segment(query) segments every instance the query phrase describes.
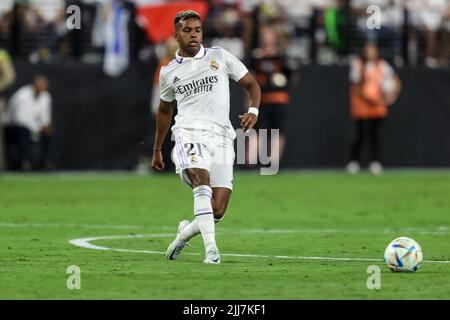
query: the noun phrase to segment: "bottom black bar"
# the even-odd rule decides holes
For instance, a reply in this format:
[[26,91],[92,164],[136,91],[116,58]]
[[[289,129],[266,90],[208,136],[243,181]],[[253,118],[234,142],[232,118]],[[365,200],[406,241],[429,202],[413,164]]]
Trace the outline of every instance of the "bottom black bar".
[[312,318],[308,314],[314,317],[327,316],[335,318],[339,316],[363,319],[370,316],[378,316],[391,318],[396,315],[400,315],[404,318],[409,315],[416,316],[421,312],[429,313],[432,309],[433,313],[448,312],[450,305],[450,300],[441,301],[429,300],[422,301],[412,300],[387,301],[383,300],[372,301],[328,300],[323,301],[315,300],[207,300],[202,301],[176,300],[171,301],[167,300],[94,300],[82,301],[66,300],[62,301],[58,300],[8,300],[0,302],[0,307],[3,313],[10,311],[17,316],[27,313],[34,316],[41,314],[48,316],[55,315],[60,316],[64,314],[73,317],[84,317],[95,314],[104,316],[108,314],[130,320],[134,314],[140,314],[142,319],[290,319]]

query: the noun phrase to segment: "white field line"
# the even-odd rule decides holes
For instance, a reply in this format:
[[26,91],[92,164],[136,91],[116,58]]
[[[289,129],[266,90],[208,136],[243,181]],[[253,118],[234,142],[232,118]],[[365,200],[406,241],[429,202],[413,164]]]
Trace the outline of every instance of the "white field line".
[[[101,240],[130,239],[128,238],[160,238],[173,237],[173,234],[165,233],[159,234],[151,234],[129,235],[107,236],[103,236],[84,238],[69,240],[69,243],[75,246],[96,250],[105,250],[121,252],[143,253],[148,254],[164,254],[166,253],[161,251],[126,249],[105,247],[91,244],[90,242]],[[383,259],[369,258],[336,257],[303,256],[266,255],[247,254],[229,253],[220,253],[224,256],[253,258],[274,259],[315,260],[349,261],[360,261],[383,262]],[[450,261],[444,260],[424,260],[425,263],[438,263],[449,264]],[[199,253],[183,253],[190,255],[199,255]]]
[[[448,235],[450,230],[448,226],[439,226],[441,227],[427,228],[409,227],[377,229],[366,229],[362,228],[354,229],[337,228],[329,229],[311,229],[307,228],[303,229],[275,229],[255,228],[249,229],[245,228],[233,229],[221,227],[218,231],[219,234],[223,232],[230,234],[239,234],[243,233],[250,234],[378,234],[382,233],[386,234],[395,233],[408,233],[412,232],[423,235]],[[79,229],[99,229],[122,230],[143,230],[147,229],[160,230],[172,230],[177,229],[173,226],[166,226],[122,225],[95,224],[57,223],[27,223],[5,222],[0,222],[0,228],[28,228],[35,229],[56,228]]]

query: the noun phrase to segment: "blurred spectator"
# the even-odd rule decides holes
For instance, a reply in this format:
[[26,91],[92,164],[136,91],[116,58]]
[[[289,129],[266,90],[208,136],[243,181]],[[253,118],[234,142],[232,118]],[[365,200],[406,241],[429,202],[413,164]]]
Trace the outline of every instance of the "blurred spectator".
[[32,37],[33,45],[30,57],[30,62],[47,61],[56,58],[58,51],[58,40],[69,31],[67,30],[65,24],[65,0],[28,0],[28,9],[24,15],[26,30]]
[[159,81],[159,77],[161,68],[166,65],[175,58],[175,53],[178,48],[178,42],[173,38],[169,38],[165,44],[164,50],[164,54],[162,54],[155,72],[153,80],[152,96],[151,107],[151,112],[153,116],[155,116],[159,106],[160,101],[159,88],[160,90]]
[[336,60],[343,60],[341,57],[347,53],[348,44],[348,40],[346,36],[346,5],[346,0],[337,0],[334,4],[326,7],[323,13],[323,22],[327,37],[327,43],[331,49],[333,49],[336,55],[337,55]]
[[15,79],[15,71],[12,63],[8,54],[5,50],[0,49],[0,172],[4,169],[5,165],[4,148],[3,129],[2,116],[4,110],[5,104],[5,99],[3,95],[8,88],[12,85]]
[[[303,63],[336,64],[347,60],[349,52],[357,52],[365,41],[376,41],[380,49],[380,55],[398,67],[403,65],[406,57],[411,64],[418,60],[430,67],[447,67],[450,53],[450,34],[449,0],[244,0],[196,0],[210,8],[204,22],[205,41],[208,45],[224,47],[242,60],[250,59],[252,51],[258,46],[259,26],[270,23],[280,35],[279,45],[288,57]],[[175,0],[3,0],[0,4],[0,45],[7,48],[15,58],[27,57],[31,62],[64,60],[71,57],[87,62],[101,63],[104,49],[107,53],[104,60],[106,73],[115,76],[125,69],[129,60],[149,59],[156,44],[149,35],[151,21],[144,26],[140,8],[179,2]],[[65,26],[65,7],[71,4],[78,4],[82,9],[82,31],[70,31]],[[366,28],[369,14],[366,9],[373,4],[381,10],[381,24],[379,29]],[[102,7],[95,16],[95,6]],[[409,15],[407,22],[405,7]],[[119,21],[120,29],[114,21]]]
[[[383,50],[382,55],[392,61],[394,61],[397,66],[402,66],[404,62],[401,55],[402,28],[404,23],[404,12],[405,0],[351,0],[353,12],[358,17],[356,23],[358,32],[361,36],[363,41],[377,42],[381,50]],[[371,6],[377,6],[380,10],[380,28],[368,28],[367,23],[369,15],[375,13],[372,11],[367,13],[367,9]]]
[[[307,0],[303,1],[285,0],[277,0],[276,2],[281,11],[283,19],[283,26],[290,38],[287,42],[287,53],[290,57],[299,59],[305,63],[313,63],[328,64],[336,61],[335,55],[328,45],[332,40],[337,41],[337,34],[331,34],[331,24],[330,13],[338,8],[338,1],[334,0]],[[332,22],[336,32],[336,25],[337,21]]]
[[[53,133],[51,115],[51,106],[52,102],[51,97],[48,91],[48,81],[46,77],[40,75],[36,76],[32,85],[27,85],[19,89],[11,98],[8,103],[5,116],[3,120],[5,127],[5,135],[8,169],[14,169],[18,168],[26,171],[38,167],[49,169],[53,169],[51,146]],[[34,154],[34,144],[38,144],[39,150],[37,160]]]
[[439,61],[438,62],[440,66],[447,68],[450,66],[450,0],[448,1],[449,5],[447,11],[443,24],[442,31],[442,39],[440,42],[440,52],[439,57],[438,55]]
[[[174,38],[170,38],[165,41],[164,52],[159,60],[159,65],[158,65],[154,75],[153,82],[151,105],[151,113],[153,118],[156,119],[156,115],[159,105],[160,101],[159,84],[159,77],[161,68],[166,65],[175,58],[175,54],[178,48],[178,42]],[[169,134],[163,144],[162,150],[164,159],[171,159],[171,149],[172,151],[171,137]],[[167,161],[166,164],[169,169],[175,167],[171,161]],[[147,170],[149,162],[150,164],[150,159],[146,159],[145,164]]]
[[312,38],[312,47],[310,51],[312,62],[316,62],[323,65],[336,64],[339,60],[338,53],[343,52],[345,48],[343,38],[340,34],[342,31],[343,23],[345,19],[342,17],[344,9],[342,3],[344,1],[332,0],[311,0],[312,11],[313,13],[311,22]]
[[[241,36],[245,44],[245,49],[246,55],[251,55],[251,51],[258,46],[259,26],[263,24],[271,23],[274,28],[280,28],[283,23],[283,14],[276,0],[250,0],[241,2],[242,19],[243,25]],[[287,42],[285,38],[280,39],[279,45],[283,48],[286,48]]]
[[[316,62],[316,56],[319,63],[324,64],[334,63],[337,59],[336,55],[329,47],[330,39],[336,43],[337,39],[337,33],[332,34],[331,24],[336,32],[338,21],[337,15],[333,16],[329,13],[335,13],[339,10],[341,1],[337,0],[305,0],[301,1],[289,0],[255,0],[243,2],[241,6],[243,13],[243,17],[244,27],[242,36],[247,46],[246,49],[248,51],[256,47],[257,41],[257,32],[260,24],[265,24],[270,23],[275,27],[283,30],[280,45],[286,52],[288,56],[306,63]],[[336,19],[333,22],[332,16]]]
[[129,42],[128,25],[130,17],[130,13],[126,0],[108,0],[103,3],[102,11],[103,9],[104,39],[105,51],[103,67],[104,72],[109,76],[114,77],[119,76],[129,66]]
[[311,28],[314,17],[314,11],[311,0],[302,1],[290,0],[278,0],[277,2],[280,8],[287,34],[289,35],[291,41],[289,41],[286,53],[290,56],[306,63],[310,62],[310,49],[312,45],[313,32]]
[[14,1],[12,0],[2,0],[0,3],[0,21],[8,14],[12,11],[14,3]]
[[62,18],[60,17],[65,15],[65,0],[28,0],[29,7],[30,11],[37,15],[36,19],[45,24],[53,24]]
[[0,37],[3,37],[9,33],[10,33],[10,29],[11,15],[14,5],[14,1],[12,0],[2,0],[0,3]]
[[236,1],[213,1],[210,7],[209,15],[206,20],[206,31],[205,36],[212,39],[209,42],[210,46],[219,46],[224,48],[229,51],[237,57],[242,60],[244,59],[245,49],[243,40],[238,36],[241,29],[240,12]]
[[[260,47],[254,50],[252,57],[251,68],[261,88],[262,93],[261,98],[261,107],[259,116],[259,120],[257,125],[258,129],[279,129],[279,139],[271,142],[272,149],[270,158],[273,163],[279,163],[284,150],[285,142],[285,123],[288,105],[290,101],[289,86],[292,73],[289,67],[284,52],[280,51],[279,42],[280,37],[276,29],[269,25],[264,25],[260,27]],[[261,139],[258,144],[253,137],[250,142],[249,153],[249,160],[250,164],[256,163],[257,151],[257,145],[262,146],[262,143],[268,142]]]
[[380,162],[379,147],[379,133],[382,121],[388,115],[388,106],[394,103],[398,96],[401,84],[399,79],[393,70],[387,62],[379,57],[378,47],[372,43],[367,43],[364,48],[361,56],[353,59],[351,63],[350,74],[350,78],[351,88],[350,92],[351,108],[351,115],[354,121],[355,132],[350,154],[350,161],[347,167],[347,171],[352,174],[357,173],[360,169],[360,153],[366,136],[369,140],[370,152],[370,164],[369,168],[372,173],[376,175],[380,174],[383,168]]
[[448,0],[409,0],[407,4],[410,14],[411,24],[417,32],[413,33],[413,41],[417,44],[418,32],[424,32],[426,41],[425,45],[424,60],[426,66],[434,68],[439,66],[437,51],[437,40],[438,32],[443,26],[444,19],[448,16],[449,8]]

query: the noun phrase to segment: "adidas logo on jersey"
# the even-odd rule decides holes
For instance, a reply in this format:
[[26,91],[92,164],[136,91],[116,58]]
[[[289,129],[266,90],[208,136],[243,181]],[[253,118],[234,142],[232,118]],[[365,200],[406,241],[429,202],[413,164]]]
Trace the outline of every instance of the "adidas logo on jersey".
[[179,78],[175,76],[173,80],[173,84],[174,84],[180,80]]

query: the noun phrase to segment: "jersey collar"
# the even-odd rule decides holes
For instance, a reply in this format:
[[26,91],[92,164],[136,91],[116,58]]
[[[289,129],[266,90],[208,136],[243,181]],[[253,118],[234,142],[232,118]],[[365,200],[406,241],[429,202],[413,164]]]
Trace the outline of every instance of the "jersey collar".
[[199,59],[203,58],[205,56],[206,52],[205,48],[201,44],[199,52],[193,57],[183,57],[179,55],[179,50],[178,48],[175,54],[175,60],[179,63],[181,64],[184,60]]

